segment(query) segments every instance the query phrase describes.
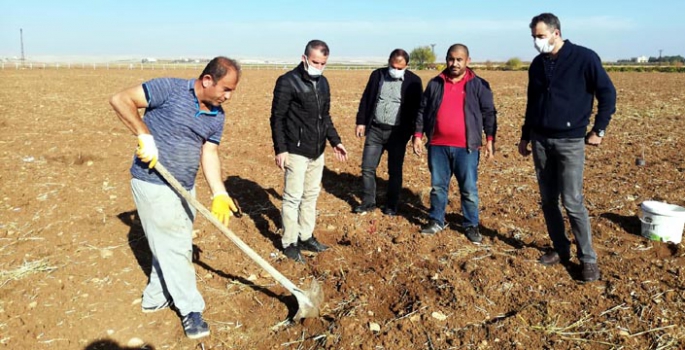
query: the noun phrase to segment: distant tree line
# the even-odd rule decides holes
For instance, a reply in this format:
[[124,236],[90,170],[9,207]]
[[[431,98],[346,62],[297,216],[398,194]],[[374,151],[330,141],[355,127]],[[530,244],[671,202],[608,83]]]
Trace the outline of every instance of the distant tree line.
[[[611,72],[662,72],[667,73],[672,72],[681,73],[685,73],[685,58],[680,55],[672,56],[649,57],[646,66],[629,66],[636,63],[634,60],[617,60],[618,64],[604,63],[605,69]],[[430,45],[415,47],[410,54],[410,62],[413,68],[421,70],[423,69],[436,70],[440,71],[446,68],[444,63],[436,63],[436,56]],[[495,63],[488,60],[483,64],[479,65],[473,64],[474,68],[485,70],[518,71],[526,71],[530,63],[522,61],[519,57],[514,57],[504,62]]]
[[652,57],[650,56],[648,60],[649,63],[667,63],[671,64],[678,63],[685,63],[685,59],[684,57],[680,55],[675,55],[677,56],[670,56]]
[[[650,64],[661,64],[680,65],[685,64],[685,57],[679,55],[674,56],[666,56],[656,57],[652,56],[648,58],[647,63]],[[631,59],[621,59],[617,60],[617,63],[622,64],[632,64],[636,63],[636,59],[635,58]]]

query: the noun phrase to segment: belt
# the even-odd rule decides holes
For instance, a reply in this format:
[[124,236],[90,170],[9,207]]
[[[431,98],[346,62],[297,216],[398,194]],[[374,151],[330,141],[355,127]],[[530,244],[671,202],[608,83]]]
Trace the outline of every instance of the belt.
[[376,121],[372,121],[371,125],[382,130],[393,130],[399,128],[399,125],[393,125],[377,123]]

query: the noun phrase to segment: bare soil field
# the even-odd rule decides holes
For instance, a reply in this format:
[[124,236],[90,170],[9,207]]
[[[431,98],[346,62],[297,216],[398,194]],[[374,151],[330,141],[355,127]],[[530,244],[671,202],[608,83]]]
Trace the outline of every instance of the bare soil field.
[[[601,147],[587,149],[585,191],[602,277],[599,282],[579,283],[580,266],[575,258],[570,266],[543,267],[536,260],[550,244],[544,225],[532,161],[519,156],[516,149],[525,106],[527,77],[525,72],[480,72],[492,85],[499,114],[498,152],[494,161],[481,163],[479,173],[483,245],[471,245],[458,227],[462,217],[454,181],[448,211],[449,229],[429,238],[417,233],[426,219],[430,179],[425,158],[407,154],[401,216],[385,217],[378,210],[365,216],[350,213],[359,198],[362,141],[354,137],[355,112],[370,71],[326,71],[332,90],[332,116],[352,159],[339,164],[328,150],[318,211],[317,237],[333,249],[307,258],[307,265],[290,262],[279,251],[280,204],[283,185],[282,173],[273,163],[269,118],[273,86],[280,71],[245,71],[235,97],[226,105],[227,123],[221,151],[225,180],[230,194],[238,199],[246,215],[231,222],[231,229],[293,282],[306,288],[313,277],[320,281],[326,294],[320,318],[289,325],[282,323],[297,305],[293,297],[202,217],[196,218],[195,263],[199,288],[208,304],[204,314],[213,332],[209,338],[187,341],[174,311],[142,314],[139,301],[150,269],[151,256],[130,194],[129,169],[136,142],[108,105],[109,96],[122,89],[158,76],[194,77],[200,71],[87,70],[0,70],[0,340],[0,347],[11,349],[609,349],[685,349],[685,250],[682,246],[647,240],[640,236],[639,205],[649,198],[685,206],[685,74],[611,73],[618,92],[618,109]],[[380,202],[388,179],[384,156],[378,173]],[[210,205],[209,192],[204,180],[198,181],[197,194],[201,202]],[[645,153],[646,167],[635,166],[635,158]],[[419,72],[425,82],[437,72]]]

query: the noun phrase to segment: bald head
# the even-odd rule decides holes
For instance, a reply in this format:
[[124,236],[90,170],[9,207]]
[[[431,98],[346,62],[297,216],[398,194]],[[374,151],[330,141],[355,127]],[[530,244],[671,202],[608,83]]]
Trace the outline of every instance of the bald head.
[[467,46],[463,44],[458,43],[452,45],[448,48],[447,52],[448,56],[450,53],[458,52],[460,51],[465,53],[466,55],[466,57],[470,57],[469,50]]
[[464,76],[470,63],[469,51],[466,45],[460,44],[453,44],[448,50],[446,57],[446,72],[448,76],[452,79],[457,81],[461,80]]

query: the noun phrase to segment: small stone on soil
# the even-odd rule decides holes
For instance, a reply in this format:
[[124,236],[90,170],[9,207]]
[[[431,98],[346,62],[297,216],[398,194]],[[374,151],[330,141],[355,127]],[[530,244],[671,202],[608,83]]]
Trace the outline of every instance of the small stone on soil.
[[376,323],[372,322],[370,322],[369,325],[369,329],[373,332],[380,332],[380,325]]
[[443,321],[447,319],[447,316],[441,313],[436,311],[431,314],[432,317],[438,320]]
[[142,339],[135,337],[129,340],[127,344],[128,347],[134,347],[132,348],[138,347],[138,348],[143,346],[145,343]]

